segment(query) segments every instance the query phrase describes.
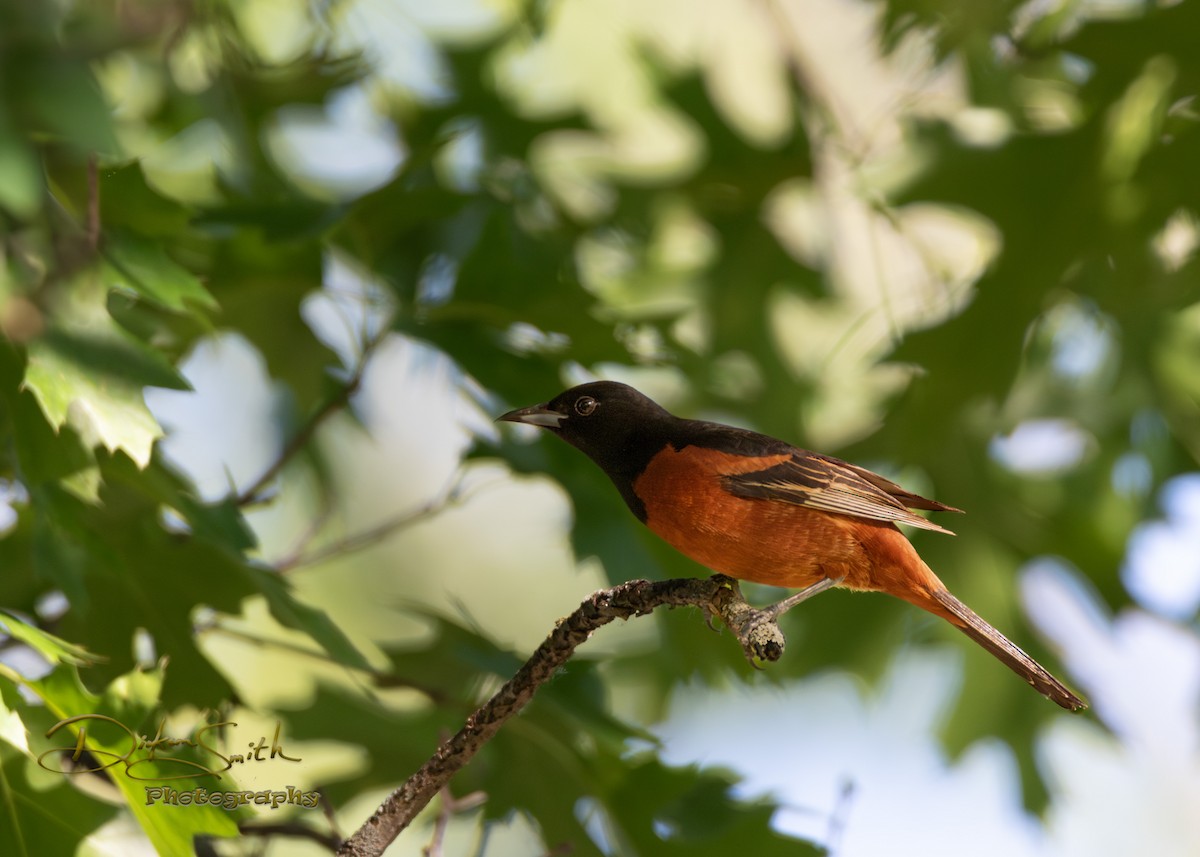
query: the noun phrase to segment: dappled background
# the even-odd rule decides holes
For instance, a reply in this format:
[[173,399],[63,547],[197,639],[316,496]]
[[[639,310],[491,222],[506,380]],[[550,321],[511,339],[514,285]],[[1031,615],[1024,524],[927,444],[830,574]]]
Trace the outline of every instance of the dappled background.
[[[566,445],[490,419],[596,376],[631,382],[678,414],[742,424],[864,465],[968,512],[945,521],[959,536],[913,533],[920,553],[958,595],[1092,701],[1086,715],[1066,716],[942,622],[884,596],[829,592],[787,616],[787,656],[761,673],[695,612],[672,612],[604,629],[396,843],[394,853],[486,854],[1189,855],[1200,851],[1200,282],[1197,3],[721,0],[86,2],[16,1],[0,7],[0,501],[0,706],[4,853],[191,853],[193,834],[219,853],[320,854],[355,829],[590,591],[617,581],[706,574],[639,526],[600,471]],[[224,718],[232,752],[279,723],[298,764],[266,763],[227,774],[241,788],[320,787],[324,811],[150,807],[126,777],[65,779],[33,764],[57,719],[99,709],[151,731],[164,713],[175,735]],[[748,586],[759,603],[784,593]]]

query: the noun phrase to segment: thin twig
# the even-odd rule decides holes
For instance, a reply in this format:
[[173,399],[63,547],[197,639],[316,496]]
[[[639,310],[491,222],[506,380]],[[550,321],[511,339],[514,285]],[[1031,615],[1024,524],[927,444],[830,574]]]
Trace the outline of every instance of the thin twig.
[[239,507],[253,504],[261,500],[261,496],[266,488],[279,474],[291,459],[306,446],[322,423],[332,415],[346,406],[353,395],[360,388],[363,373],[356,371],[351,377],[297,432],[272,463],[254,483],[237,496],[235,503]]
[[453,795],[448,785],[440,789],[441,804],[431,840],[422,850],[424,857],[442,857],[442,849],[445,836],[452,815]]
[[332,517],[335,509],[332,492],[322,491],[320,497],[320,503],[319,507],[300,535],[291,551],[272,564],[277,572],[284,572],[299,564],[300,558]]
[[853,780],[845,779],[842,784],[835,807],[830,815],[827,835],[825,844],[826,854],[832,857],[838,853],[845,832],[847,819],[855,794],[855,784]]
[[335,832],[338,836],[339,840],[341,839],[340,830],[337,819],[337,808],[331,800],[323,787],[318,787],[317,790],[320,796],[319,806],[322,813],[331,830]]
[[319,427],[331,416],[346,407],[355,393],[360,389],[370,357],[390,327],[386,324],[380,326],[380,333],[367,341],[363,347],[351,376],[300,428],[267,469],[247,488],[235,498],[235,504],[240,507],[260,502],[266,489],[292,459],[309,444]]
[[572,843],[559,843],[548,850],[540,857],[566,857],[575,851]]
[[478,807],[486,801],[487,797],[486,792],[476,790],[460,798],[455,798],[448,785],[442,788],[440,792],[441,804],[430,843],[423,848],[424,857],[442,857],[445,836],[451,819],[455,814],[468,811]]
[[87,166],[87,204],[86,237],[89,248],[93,254],[97,251],[99,245],[101,228],[100,201],[100,193],[97,155],[93,153],[89,155]]
[[369,547],[406,528],[436,515],[450,507],[461,503],[466,495],[463,491],[463,474],[459,473],[438,495],[417,507],[400,514],[378,525],[331,542],[303,554],[304,542],[288,556],[276,562],[273,566],[277,572],[288,572],[298,567],[312,565],[330,558]]
[[338,836],[333,831],[320,831],[298,822],[262,823],[247,822],[239,825],[239,834],[269,837],[283,836],[307,839],[323,846],[332,851],[336,849],[340,841]]
[[[263,637],[224,625],[215,618],[194,627],[197,634],[219,634],[262,649],[274,649],[301,656],[353,673],[357,668],[349,666],[320,649],[315,649],[284,640]],[[448,694],[435,686],[389,672],[367,671],[366,675],[375,688],[390,689],[407,689],[421,693],[436,705],[458,704],[457,700],[452,699]]]
[[754,609],[744,600],[735,581],[721,574],[705,579],[676,579],[656,582],[636,580],[594,593],[556,627],[513,677],[493,697],[470,716],[460,731],[439,747],[432,757],[382,804],[370,818],[341,846],[337,854],[358,857],[378,857],[421,811],[500,729],[506,721],[524,708],[540,686],[549,680],[595,630],[615,620],[647,615],[659,606],[697,606],[709,616],[716,613],[734,633],[749,659],[777,660],[784,651],[784,638],[771,612]]

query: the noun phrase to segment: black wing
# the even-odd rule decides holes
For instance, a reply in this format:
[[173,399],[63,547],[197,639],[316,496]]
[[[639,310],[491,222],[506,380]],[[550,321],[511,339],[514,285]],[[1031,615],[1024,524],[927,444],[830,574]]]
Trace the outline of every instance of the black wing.
[[787,461],[759,471],[723,477],[723,486],[733,495],[749,498],[777,500],[828,512],[872,520],[893,522],[952,535],[950,531],[910,511],[909,507],[937,511],[961,511],[952,507],[908,492],[892,482],[868,470],[831,457],[796,449]]

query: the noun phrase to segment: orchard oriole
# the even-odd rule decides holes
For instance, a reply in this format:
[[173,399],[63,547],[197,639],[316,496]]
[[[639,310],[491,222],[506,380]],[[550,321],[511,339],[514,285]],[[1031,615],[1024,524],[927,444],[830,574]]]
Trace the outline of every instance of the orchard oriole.
[[835,458],[800,449],[772,437],[716,423],[677,418],[630,386],[605,380],[574,387],[546,403],[506,413],[497,419],[543,427],[585,453],[611,478],[629,508],[648,527],[682,553],[709,568],[735,578],[804,591],[781,603],[784,609],[832,585],[889,593],[947,620],[1059,706],[1077,711],[1087,705],[1039,664],[951,594],[919,556],[896,523],[948,534],[949,530],[909,510],[960,511],[909,492],[878,474]]

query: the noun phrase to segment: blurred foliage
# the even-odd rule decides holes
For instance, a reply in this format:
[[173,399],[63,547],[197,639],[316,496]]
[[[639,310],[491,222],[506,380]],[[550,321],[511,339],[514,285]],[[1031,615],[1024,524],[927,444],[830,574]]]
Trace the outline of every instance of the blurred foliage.
[[[290,439],[346,401],[346,369],[300,315],[335,253],[390,289],[391,331],[441,348],[494,406],[545,401],[582,367],[669,368],[681,380],[671,407],[684,414],[718,414],[803,443],[822,369],[790,359],[780,309],[789,299],[820,309],[844,301],[828,256],[798,258],[767,214],[781,188],[821,180],[813,139],[836,136],[806,78],[788,73],[786,128],[772,144],[753,141],[718,107],[701,72],[642,55],[661,108],[701,142],[695,161],[647,178],[608,164],[578,178],[594,205],[572,205],[536,158],[557,140],[602,140],[605,130],[584,110],[534,116],[499,86],[500,54],[546,34],[545,5],[481,38],[437,46],[441,94],[423,96],[376,75],[377,58],[336,46],[345,4],[296,4],[291,18],[322,14],[285,57],[264,51],[239,3],[16,1],[0,5],[0,478],[16,518],[0,537],[0,596],[9,650],[30,646],[55,668],[36,682],[0,665],[0,699],[9,719],[0,734],[0,849],[6,854],[66,854],[113,816],[113,807],[34,765],[46,728],[73,713],[112,709],[134,729],[189,706],[219,711],[236,701],[229,680],[197,643],[206,624],[262,597],[279,623],[304,635],[333,662],[421,698],[400,706],[390,694],[325,687],[305,709],[276,712],[288,734],[361,747],[371,764],[353,779],[322,783],[333,808],[403,779],[523,657],[441,617],[419,649],[391,650],[387,669],[372,672],[345,633],[257,557],[244,496],[207,501],[157,453],[161,431],[141,398],[144,387],[188,388],[176,366],[203,336],[236,330],[259,351],[287,399],[277,430]],[[1158,487],[1200,457],[1200,284],[1196,252],[1200,178],[1196,98],[1200,4],[1186,2],[1095,22],[1059,11],[1040,19],[1022,3],[880,2],[880,45],[930,38],[941,62],[962,62],[969,104],[998,113],[1003,130],[982,143],[948,117],[910,121],[905,145],[921,164],[904,186],[870,203],[893,216],[917,201],[977,213],[998,231],[1000,248],[959,312],[892,331],[878,368],[919,368],[895,396],[870,402],[882,430],[838,453],[911,475],[971,514],[955,524],[959,539],[914,538],[961,595],[1041,657],[1017,610],[1013,574],[1030,557],[1056,554],[1085,569],[1112,605],[1126,599],[1117,577],[1129,531],[1150,515]],[[715,680],[746,665],[692,616],[660,616],[661,646],[599,665],[580,658],[455,781],[456,791],[485,790],[487,820],[526,813],[550,848],[568,842],[572,853],[804,853],[807,847],[770,830],[771,803],[740,801],[725,773],[662,766],[645,731],[610,714],[606,676],[615,670],[645,689],[644,711],[661,714],[673,685],[695,675]],[[562,482],[574,505],[576,555],[598,557],[611,580],[704,573],[636,525],[600,472],[561,443],[520,444],[509,437],[473,452]],[[313,187],[268,141],[287,108],[321,108],[355,86],[367,90],[403,140],[405,156],[385,181],[365,190]],[[875,676],[894,646],[951,633],[894,602],[834,594],[789,619],[795,652],[771,672],[780,678],[833,665]],[[1037,796],[1027,740],[1050,707],[1030,704],[1027,688],[970,651],[965,693],[947,738],[957,748],[983,734],[1003,735],[1022,753],[1030,796]],[[1086,439],[1080,459],[1051,472],[1014,469],[994,454],[996,440],[1031,420],[1062,419]],[[116,794],[162,854],[190,853],[192,835],[235,836],[234,816],[219,810],[156,814],[115,774]],[[683,229],[695,245],[684,262],[662,250]],[[1081,335],[1095,359],[1075,360]],[[148,637],[160,666],[138,651]]]

